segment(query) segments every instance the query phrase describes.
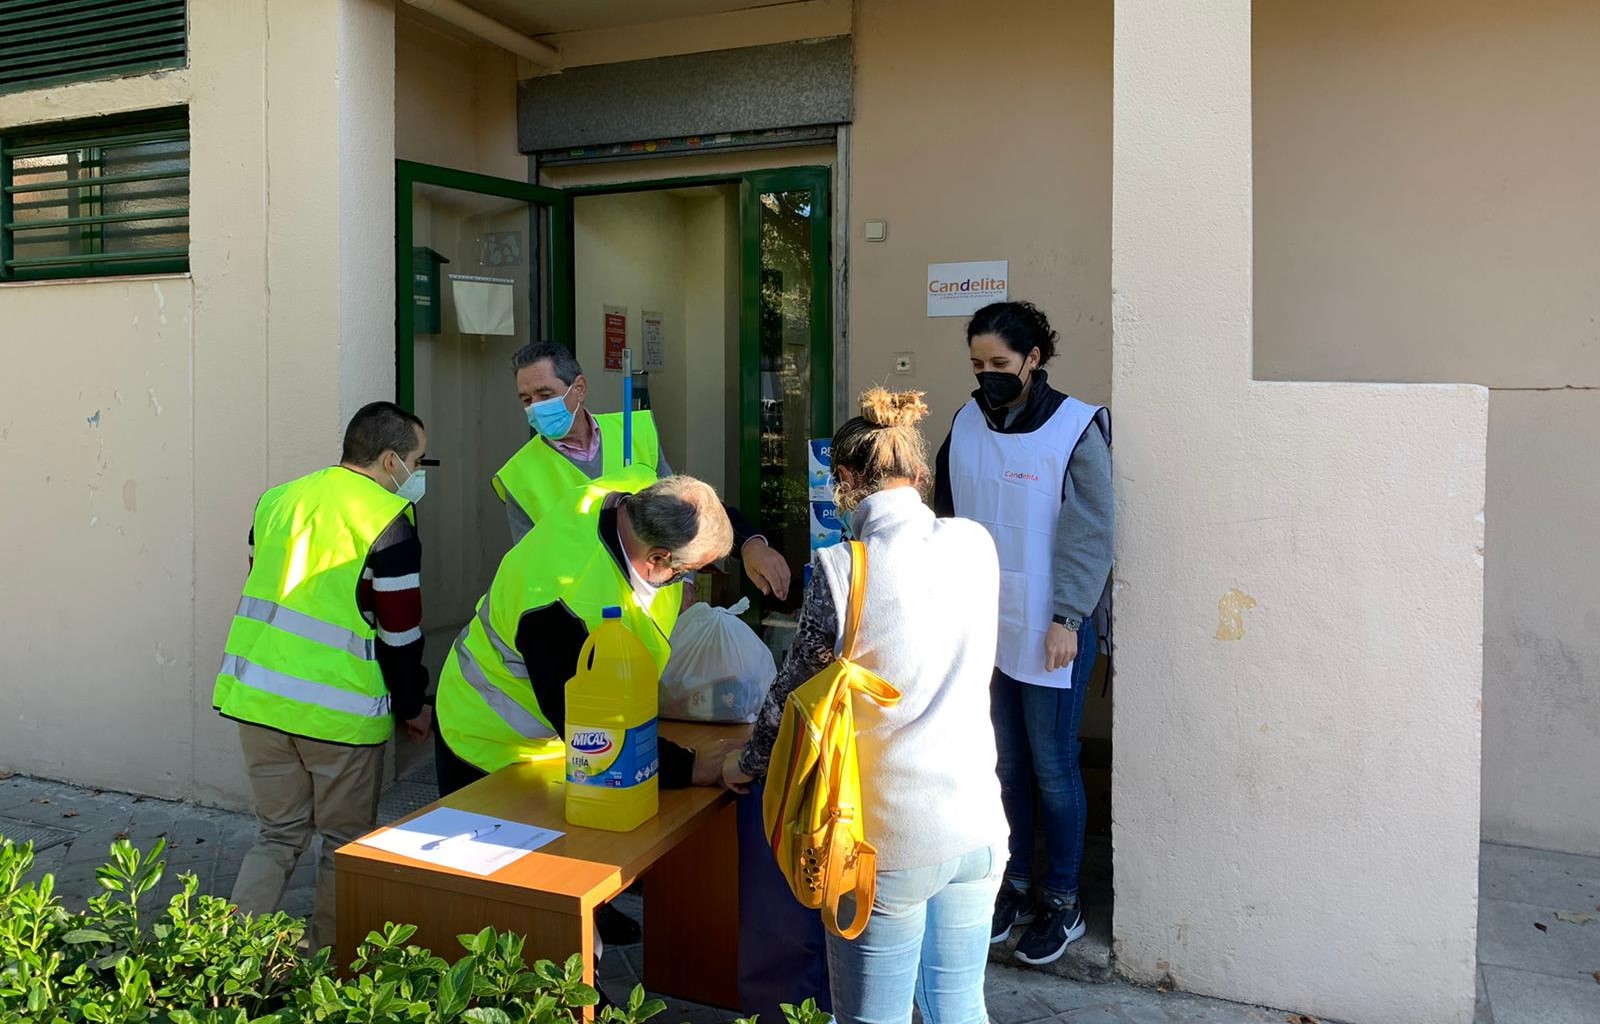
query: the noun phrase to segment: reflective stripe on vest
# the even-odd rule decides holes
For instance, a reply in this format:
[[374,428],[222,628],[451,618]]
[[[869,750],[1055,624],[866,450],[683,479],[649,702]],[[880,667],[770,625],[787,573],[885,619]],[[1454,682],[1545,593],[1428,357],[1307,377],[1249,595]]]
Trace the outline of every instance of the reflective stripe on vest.
[[[640,638],[661,668],[670,653],[668,640],[681,600],[681,585],[660,589],[648,613],[636,603],[630,583],[598,533],[605,488],[594,486],[586,499],[554,512],[504,557],[487,595],[479,602],[476,614],[456,640],[438,680],[437,725],[447,746],[460,758],[489,773],[510,764],[561,755],[561,740],[540,712],[522,656],[505,638],[514,636],[526,611],[560,604],[592,630],[600,624],[605,606],[622,606],[624,624]],[[567,676],[575,670],[576,664],[558,667]]]
[[491,611],[492,594],[488,594],[480,601],[476,616],[483,628],[490,643],[499,655],[505,667],[510,674],[521,679],[528,679],[529,675],[526,666],[519,652],[513,647],[506,644],[494,630]]
[[225,655],[220,674],[232,677],[237,684],[324,709],[371,718],[386,718],[390,713],[390,695],[370,697],[361,694],[264,668],[235,655]]
[[[453,651],[462,677],[495,713],[509,726],[526,739],[537,740],[554,737],[554,730],[510,697],[490,680],[466,646],[464,633],[454,642]],[[527,679],[525,667],[518,678]]]
[[534,437],[524,444],[492,478],[492,484],[501,501],[512,500],[536,523],[568,494],[576,498],[591,484],[618,491],[637,492],[657,480],[660,446],[653,418],[647,410],[634,414],[633,464],[623,466],[622,418],[620,413],[594,415],[601,442],[601,467],[599,476],[591,479],[565,455],[557,451],[541,437]]
[[275,602],[259,598],[243,597],[236,613],[238,617],[261,622],[297,636],[337,649],[343,650],[366,661],[375,661],[375,644],[372,639],[358,635],[352,631],[287,608]]

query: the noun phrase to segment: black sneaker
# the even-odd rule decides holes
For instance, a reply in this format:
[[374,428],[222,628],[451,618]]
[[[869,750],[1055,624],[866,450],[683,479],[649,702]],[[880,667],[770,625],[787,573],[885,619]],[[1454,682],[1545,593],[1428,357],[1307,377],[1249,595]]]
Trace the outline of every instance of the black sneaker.
[[1008,880],[1003,880],[997,897],[992,918],[991,944],[1000,944],[1008,939],[1014,927],[1031,924],[1035,916],[1035,904],[1029,892],[1018,887]]
[[1071,943],[1084,935],[1086,928],[1080,907],[1076,901],[1069,905],[1064,899],[1046,894],[1039,900],[1035,919],[1018,944],[1014,954],[1015,958],[1022,963],[1035,966],[1047,965],[1059,959]]
[[639,923],[626,915],[609,904],[603,904],[595,909],[595,923],[601,939],[606,946],[628,946],[638,944],[642,939],[642,929]]

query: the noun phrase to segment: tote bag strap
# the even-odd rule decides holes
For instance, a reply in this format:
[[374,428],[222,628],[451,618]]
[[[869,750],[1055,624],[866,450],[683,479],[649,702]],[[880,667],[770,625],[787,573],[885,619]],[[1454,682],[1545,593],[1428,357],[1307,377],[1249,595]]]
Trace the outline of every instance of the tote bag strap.
[[[869,844],[863,841],[850,850],[840,837],[836,836],[829,844],[827,876],[821,912],[825,929],[846,940],[854,940],[864,932],[873,912],[876,894],[877,850]],[[847,925],[838,919],[844,895],[853,895],[853,917]],[[853,892],[844,892],[844,870],[847,863],[852,863],[855,870]]]
[[[821,911],[825,928],[847,940],[854,940],[864,931],[872,913],[876,891],[876,849],[864,840],[852,843],[850,833],[843,819],[835,812],[829,823],[823,845],[825,862]],[[836,795],[843,791],[845,770],[856,766],[844,764],[846,758],[835,758],[830,766],[829,790]],[[846,894],[854,897],[853,917],[848,925],[840,923],[839,916],[841,903]],[[843,713],[841,708],[840,720],[834,726],[854,730],[853,714]],[[844,745],[850,754],[848,760],[854,763],[854,742]],[[854,870],[853,886],[846,888],[847,871]],[[853,809],[854,816],[861,813],[858,807]],[[850,696],[847,692],[842,699],[849,702]]]
[[850,586],[841,657],[847,661],[854,656],[866,593],[867,581],[867,552],[862,541],[848,541],[851,553],[851,569]]

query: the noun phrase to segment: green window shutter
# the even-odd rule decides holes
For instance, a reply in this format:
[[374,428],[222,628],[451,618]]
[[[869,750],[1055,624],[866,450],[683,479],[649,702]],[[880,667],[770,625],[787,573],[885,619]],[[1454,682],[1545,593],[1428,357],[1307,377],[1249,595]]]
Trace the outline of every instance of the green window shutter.
[[186,0],[0,0],[0,93],[34,88],[70,81],[114,77],[185,65],[187,54]]
[[189,132],[186,110],[142,115],[136,119],[105,119],[39,134],[18,134],[0,137],[0,280],[18,280],[187,271],[189,242]]

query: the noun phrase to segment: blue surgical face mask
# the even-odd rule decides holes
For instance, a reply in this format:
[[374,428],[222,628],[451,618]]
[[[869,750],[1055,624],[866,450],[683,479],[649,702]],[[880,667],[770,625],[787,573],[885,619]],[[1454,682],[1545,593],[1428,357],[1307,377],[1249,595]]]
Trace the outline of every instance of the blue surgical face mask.
[[[396,485],[395,492],[397,496],[414,504],[420,502],[425,492],[426,470],[418,469],[414,471],[407,469],[407,478],[403,483],[396,481],[391,473],[391,479]],[[401,466],[405,469],[405,465],[402,459]]]
[[567,436],[575,422],[575,413],[566,407],[566,398],[571,390],[570,386],[565,394],[531,404],[527,409],[527,414],[530,425],[542,436],[550,440],[559,440]]

